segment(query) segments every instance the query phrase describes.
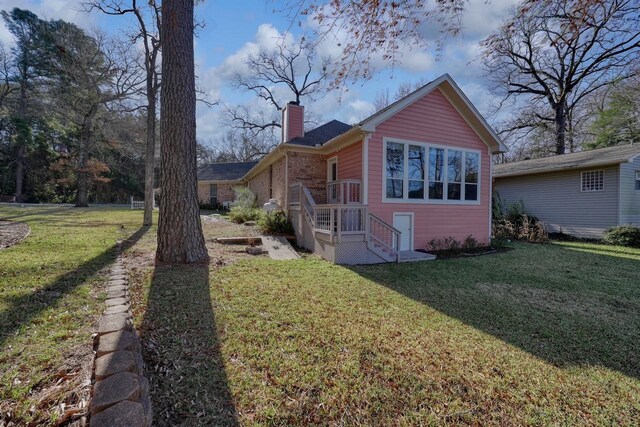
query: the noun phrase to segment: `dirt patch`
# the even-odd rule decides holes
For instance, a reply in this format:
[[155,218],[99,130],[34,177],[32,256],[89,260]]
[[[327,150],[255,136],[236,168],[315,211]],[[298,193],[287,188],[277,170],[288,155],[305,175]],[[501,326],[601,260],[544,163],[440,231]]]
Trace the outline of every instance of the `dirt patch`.
[[30,233],[30,227],[25,223],[1,220],[0,221],[0,250],[4,249],[19,243]]

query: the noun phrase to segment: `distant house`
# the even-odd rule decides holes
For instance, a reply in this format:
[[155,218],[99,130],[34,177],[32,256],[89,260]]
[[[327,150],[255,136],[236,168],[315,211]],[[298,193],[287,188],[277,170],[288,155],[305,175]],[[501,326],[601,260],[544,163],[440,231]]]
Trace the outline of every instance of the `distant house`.
[[231,163],[220,163],[206,164],[199,167],[197,172],[198,190],[198,196],[200,204],[223,205],[227,202],[232,202],[234,198],[234,188],[240,186],[245,186],[245,181],[241,180],[245,174],[255,166],[259,162],[235,162]]
[[341,264],[362,264],[425,259],[430,257],[415,250],[426,249],[430,240],[451,237],[461,241],[472,235],[479,243],[488,244],[490,240],[491,206],[491,155],[505,151],[504,145],[449,75],[445,74],[357,124],[351,125],[335,120],[304,133],[304,108],[294,103],[287,104],[282,111],[282,142],[240,179],[257,195],[260,205],[272,199],[286,212],[293,224],[299,245],[314,251],[326,259]]
[[493,171],[494,183],[494,193],[507,203],[523,202],[526,211],[537,217],[546,224],[550,231],[561,232],[579,237],[590,238],[601,238],[606,229],[614,226],[627,224],[640,225],[640,145],[626,145],[537,159],[494,165]]

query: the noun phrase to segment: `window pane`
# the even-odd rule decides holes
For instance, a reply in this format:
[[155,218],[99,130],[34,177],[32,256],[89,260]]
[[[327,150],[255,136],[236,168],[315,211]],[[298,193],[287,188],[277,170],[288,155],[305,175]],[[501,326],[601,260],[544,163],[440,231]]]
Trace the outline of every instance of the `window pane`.
[[447,198],[450,200],[460,200],[461,196],[461,184],[457,183],[449,183],[448,185],[448,189]]
[[387,143],[386,172],[388,178],[404,178],[404,144],[394,143]]
[[636,171],[635,176],[635,188],[636,190],[640,190],[640,171]]
[[465,155],[465,182],[470,183],[477,183],[478,181],[479,159],[479,155],[476,153],[471,153],[467,152]]
[[424,197],[424,181],[409,181],[409,193],[408,195],[410,199],[423,199]]
[[408,170],[408,175],[410,180],[423,180],[425,176],[424,167],[425,169],[425,151],[424,147],[412,145],[410,144],[408,154],[408,163],[409,161]]
[[478,195],[477,193],[478,189],[478,185],[476,184],[465,184],[465,200],[469,200],[476,201],[478,200]]
[[582,172],[581,176],[582,178],[582,192],[597,191],[604,191],[604,171],[590,171],[588,172]]
[[441,182],[430,182],[429,185],[429,199],[439,200],[443,199],[443,183]]
[[443,181],[444,149],[433,148],[429,148],[429,181]]
[[462,174],[462,151],[450,150],[448,152],[448,182],[461,182]]
[[387,179],[386,198],[403,198],[403,180],[399,179]]

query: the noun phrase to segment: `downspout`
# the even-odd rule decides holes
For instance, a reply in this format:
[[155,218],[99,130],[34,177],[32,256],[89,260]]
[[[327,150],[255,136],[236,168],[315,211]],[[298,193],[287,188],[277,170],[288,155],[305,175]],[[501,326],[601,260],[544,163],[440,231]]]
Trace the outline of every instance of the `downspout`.
[[288,217],[288,199],[289,193],[288,186],[289,188],[288,169],[289,169],[288,164],[288,151],[285,151],[285,190],[284,201],[285,205],[284,209]]

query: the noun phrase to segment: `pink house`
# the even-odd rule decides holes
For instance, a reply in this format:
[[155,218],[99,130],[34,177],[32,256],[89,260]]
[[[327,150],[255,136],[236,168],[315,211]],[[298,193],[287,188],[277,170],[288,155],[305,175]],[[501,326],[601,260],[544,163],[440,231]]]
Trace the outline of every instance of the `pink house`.
[[304,107],[290,103],[283,110],[283,142],[241,178],[257,194],[260,203],[273,199],[286,211],[294,226],[298,243],[331,261],[341,264],[363,264],[428,259],[429,255],[416,250],[425,249],[431,240],[452,237],[461,241],[472,235],[479,242],[488,244],[490,240],[491,206],[491,155],[506,151],[504,145],[449,75],[445,74],[354,126],[334,120],[304,134]]

